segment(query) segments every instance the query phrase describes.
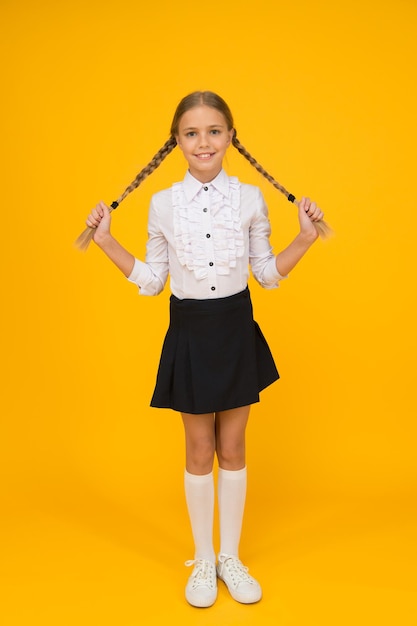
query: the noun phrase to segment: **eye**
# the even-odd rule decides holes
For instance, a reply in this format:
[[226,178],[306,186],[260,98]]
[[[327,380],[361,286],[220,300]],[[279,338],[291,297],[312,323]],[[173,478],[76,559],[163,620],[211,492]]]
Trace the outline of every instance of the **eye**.
[[194,131],[190,131],[186,133],[187,138],[188,137],[192,137],[196,135],[196,132]]
[[212,129],[211,132],[211,134],[215,135],[220,134],[220,130],[218,129]]

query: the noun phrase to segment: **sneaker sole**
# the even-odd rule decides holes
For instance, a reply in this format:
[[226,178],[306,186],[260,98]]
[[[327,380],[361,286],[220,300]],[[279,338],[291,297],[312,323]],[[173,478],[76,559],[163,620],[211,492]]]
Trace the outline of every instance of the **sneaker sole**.
[[262,599],[262,591],[260,591],[260,595],[252,597],[254,598],[250,600],[247,596],[241,595],[237,592],[229,587],[226,581],[219,575],[218,574],[218,578],[224,583],[230,594],[233,599],[238,602],[244,604],[254,604],[258,602]]
[[214,598],[208,598],[194,599],[196,598],[191,599],[188,595],[188,594],[185,595],[187,602],[192,606],[198,608],[208,608],[212,606],[213,606],[217,599],[217,591],[216,594]]

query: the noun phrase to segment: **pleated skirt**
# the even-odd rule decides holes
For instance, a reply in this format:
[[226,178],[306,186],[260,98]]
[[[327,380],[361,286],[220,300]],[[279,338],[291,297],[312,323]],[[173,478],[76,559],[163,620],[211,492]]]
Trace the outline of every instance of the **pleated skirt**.
[[239,293],[225,298],[203,300],[170,298],[170,323],[163,345],[154,392],[151,402],[152,407],[167,408],[186,413],[198,414],[222,411],[259,402],[259,392],[280,377],[267,342],[258,324],[253,318],[253,311],[249,288]]

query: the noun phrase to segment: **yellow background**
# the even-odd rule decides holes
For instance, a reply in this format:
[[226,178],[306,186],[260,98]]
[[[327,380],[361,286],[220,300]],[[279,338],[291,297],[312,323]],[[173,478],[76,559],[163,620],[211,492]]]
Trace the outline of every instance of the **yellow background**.
[[[417,6],[412,0],[251,2],[245,0],[220,2],[46,1],[2,1],[1,6],[2,90],[2,230],[1,521],[0,614],[4,626],[87,624],[127,626],[179,623],[325,626],[329,624],[417,624],[416,560],[415,243],[417,228],[415,192]],[[295,196],[308,195],[318,200],[336,234],[330,241],[317,243],[278,291],[267,292],[251,282],[255,315],[270,343],[282,377],[253,409],[248,432],[249,489],[241,555],[264,586],[264,601],[250,608],[233,603],[221,586],[216,606],[201,612],[186,605],[182,592],[189,573],[181,563],[194,555],[182,491],[184,445],[181,422],[173,412],[148,409],[168,313],[168,289],[158,298],[142,298],[93,245],[84,256],[72,247],[90,209],[99,199],[114,200],[167,139],[172,115],[179,98],[198,88],[220,92],[232,109],[241,142]],[[183,177],[185,163],[176,151],[121,206],[114,216],[114,233],[140,258],[145,254],[147,208],[151,194]],[[261,187],[269,206],[276,252],[297,233],[296,211],[232,148],[225,164],[228,172]]]

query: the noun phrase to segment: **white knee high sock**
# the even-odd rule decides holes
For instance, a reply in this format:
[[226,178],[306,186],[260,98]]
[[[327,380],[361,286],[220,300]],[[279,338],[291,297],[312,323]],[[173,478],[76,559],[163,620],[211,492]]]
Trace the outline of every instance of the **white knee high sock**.
[[239,545],[245,505],[247,482],[247,472],[246,467],[240,470],[234,471],[226,470],[219,468],[218,475],[218,496],[220,523],[220,553],[236,556],[238,556]]
[[185,470],[184,482],[186,499],[188,510],[195,547],[195,559],[206,559],[215,562],[215,554],[213,544],[213,526],[214,504],[214,486],[213,471],[205,475],[195,475],[191,474]]

